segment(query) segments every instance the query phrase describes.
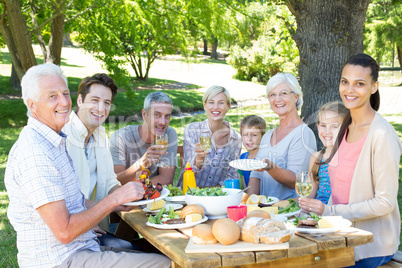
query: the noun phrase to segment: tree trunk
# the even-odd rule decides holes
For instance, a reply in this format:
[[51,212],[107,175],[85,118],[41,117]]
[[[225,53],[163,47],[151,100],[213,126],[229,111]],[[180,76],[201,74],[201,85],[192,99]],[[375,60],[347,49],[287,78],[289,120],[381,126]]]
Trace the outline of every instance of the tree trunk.
[[218,39],[215,37],[213,40],[212,44],[211,53],[211,58],[216,59],[218,59],[217,46],[218,48]]
[[[16,57],[20,60],[20,64],[24,73],[31,67],[37,64],[33,50],[32,45],[31,34],[27,31],[26,27],[26,23],[21,13],[20,0],[5,0],[6,5],[8,25],[10,25],[11,32],[13,41],[15,45],[17,55]],[[19,72],[17,76],[20,76]],[[19,77],[20,79],[23,77]],[[17,63],[16,66],[17,69]]]
[[[64,13],[61,13],[61,14],[53,18],[51,24],[51,36],[49,41],[48,58],[48,62],[51,62],[57,65],[61,65],[61,54],[63,42],[64,26],[64,21],[65,17]],[[61,2],[63,1],[58,0],[57,2]],[[55,12],[59,12],[57,10],[57,8]]]
[[301,113],[301,117],[311,126],[315,121],[315,113],[321,106],[327,102],[340,99],[338,90],[341,73],[344,64],[352,55],[363,52],[363,28],[366,17],[366,11],[370,0],[332,0],[328,1],[316,0],[288,0],[287,5],[296,18],[297,26],[296,32],[292,37],[295,41],[299,50],[300,60],[299,70],[300,84],[303,90],[303,98],[304,102]]
[[203,55],[208,55],[208,42],[204,37],[203,42]]
[[21,88],[20,79],[19,79],[16,71],[14,67],[14,64],[12,64],[12,70],[10,78],[10,82],[11,84],[13,89],[17,91],[17,90],[21,90]]
[[71,40],[70,33],[64,33],[63,38],[63,45],[66,46],[73,46],[73,44]]
[[402,47],[398,46],[397,45],[397,50],[398,60],[401,71],[402,71]]
[[10,29],[5,20],[1,20],[0,27],[0,32],[7,46],[13,67],[19,80],[21,80],[25,72],[22,67],[21,63],[19,59],[17,49]]

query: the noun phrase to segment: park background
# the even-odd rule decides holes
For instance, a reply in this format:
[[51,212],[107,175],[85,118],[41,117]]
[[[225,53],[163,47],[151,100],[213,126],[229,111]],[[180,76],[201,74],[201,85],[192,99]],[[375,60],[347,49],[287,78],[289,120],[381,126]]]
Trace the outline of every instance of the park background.
[[[339,98],[338,86],[341,67],[348,57],[358,52],[364,52],[373,56],[380,64],[382,69],[379,76],[381,100],[380,112],[394,127],[402,138],[402,76],[401,72],[402,42],[402,10],[401,1],[390,0],[328,1],[303,0],[299,1],[223,1],[219,0],[197,1],[116,1],[110,2],[82,0],[68,1],[59,0],[23,1],[6,0],[2,2],[0,67],[0,242],[0,267],[17,267],[15,233],[7,218],[8,197],[4,184],[4,175],[8,153],[27,121],[26,109],[20,97],[19,80],[27,66],[49,61],[60,64],[67,77],[74,105],[78,86],[82,78],[98,72],[106,72],[113,76],[120,88],[105,126],[109,135],[116,130],[129,124],[138,124],[144,97],[153,90],[163,90],[172,97],[176,112],[170,124],[178,133],[180,146],[184,128],[188,123],[205,119],[201,97],[205,90],[211,85],[220,85],[229,89],[233,102],[226,118],[238,132],[240,119],[249,114],[258,114],[266,120],[270,129],[278,125],[278,119],[270,109],[265,94],[265,82],[277,72],[292,72],[300,79],[306,101],[300,114],[314,124],[314,113],[322,103]],[[19,9],[23,20],[23,29],[16,27],[22,24],[8,13]],[[22,32],[28,32],[29,40],[21,43]],[[64,42],[57,41],[61,28]],[[400,186],[398,202],[401,209],[402,199]],[[359,22],[363,29],[354,29]],[[361,18],[354,22],[350,17]]]

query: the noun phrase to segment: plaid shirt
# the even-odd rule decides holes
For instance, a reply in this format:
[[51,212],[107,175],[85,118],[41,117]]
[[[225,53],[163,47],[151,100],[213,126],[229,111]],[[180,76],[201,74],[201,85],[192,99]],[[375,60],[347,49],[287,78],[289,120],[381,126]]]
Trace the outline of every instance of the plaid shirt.
[[62,244],[57,239],[36,210],[47,203],[64,200],[70,214],[76,214],[86,210],[84,197],[80,190],[79,180],[74,170],[73,163],[66,150],[66,136],[61,131],[60,135],[44,124],[33,118],[29,118],[28,124],[22,131],[17,141],[13,146],[10,152],[5,174],[5,183],[10,201],[8,209],[8,217],[17,233],[18,261],[20,267],[53,267],[61,264],[64,259],[79,250],[88,249],[95,251],[100,251],[94,231],[89,231],[81,235],[69,244]]
[[[200,132],[209,131],[212,137],[212,132],[208,124],[208,119],[200,122],[194,122],[186,126],[183,136],[184,156],[184,163],[189,162],[195,175],[196,183],[198,187],[224,185],[224,181],[227,179],[239,179],[238,170],[229,166],[229,162],[236,159],[239,159],[242,145],[240,134],[235,131],[229,124],[228,122],[224,121],[224,124],[230,128],[230,136],[226,145],[216,150],[215,141],[211,139],[212,143],[207,157],[211,164],[201,167],[201,170],[196,167],[195,162],[196,153],[195,150],[195,144],[199,142]],[[184,169],[182,169],[180,178],[177,185],[182,186]]]

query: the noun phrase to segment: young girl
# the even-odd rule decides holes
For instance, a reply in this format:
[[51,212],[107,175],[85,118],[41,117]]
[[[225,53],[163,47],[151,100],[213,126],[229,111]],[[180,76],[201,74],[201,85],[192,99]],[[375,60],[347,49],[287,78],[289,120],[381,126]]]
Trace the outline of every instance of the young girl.
[[399,185],[399,164],[402,151],[402,144],[394,128],[377,112],[380,102],[378,77],[379,67],[373,58],[364,54],[359,54],[350,58],[343,68],[339,89],[344,106],[350,110],[341,127],[330,156],[326,161],[329,165],[329,171],[332,192],[327,206],[317,199],[299,198],[299,204],[303,211],[310,211],[320,215],[330,216],[337,215],[352,221],[352,226],[373,233],[373,242],[354,248],[356,267],[377,267],[389,262],[397,250],[400,242],[399,236],[401,227],[400,214],[397,200]]
[[328,172],[328,163],[323,162],[328,159],[331,153],[336,136],[336,132],[343,121],[348,112],[344,105],[338,101],[325,103],[320,109],[317,116],[317,125],[319,138],[323,144],[323,149],[320,151],[313,154],[310,159],[309,169],[313,176],[313,192],[307,197],[311,198],[315,198],[321,201],[326,205],[331,194],[330,178]]

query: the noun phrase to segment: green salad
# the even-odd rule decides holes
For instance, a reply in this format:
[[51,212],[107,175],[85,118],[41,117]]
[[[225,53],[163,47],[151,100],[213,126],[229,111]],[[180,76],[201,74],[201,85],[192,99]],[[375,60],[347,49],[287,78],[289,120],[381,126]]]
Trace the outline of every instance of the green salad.
[[282,214],[295,212],[299,210],[300,210],[300,208],[297,202],[292,199],[288,199],[288,200],[290,204],[286,207],[284,208],[280,207],[278,210],[278,214]]
[[187,191],[188,196],[189,195],[202,196],[226,196],[227,194],[227,193],[223,191],[221,187],[202,188],[198,188],[191,188],[190,187],[191,191]]
[[170,192],[168,196],[169,197],[177,196],[181,196],[184,195],[182,189],[178,187],[171,185],[173,184],[168,184],[170,185],[166,186],[167,188]]

